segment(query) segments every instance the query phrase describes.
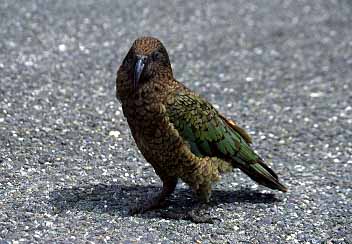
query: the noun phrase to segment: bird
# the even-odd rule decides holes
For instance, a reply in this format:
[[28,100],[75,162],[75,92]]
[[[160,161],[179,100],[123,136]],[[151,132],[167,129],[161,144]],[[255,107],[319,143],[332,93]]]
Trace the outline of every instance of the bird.
[[219,181],[222,175],[238,168],[259,184],[283,192],[287,192],[288,188],[280,182],[277,175],[251,147],[252,141],[250,135],[233,120],[227,118],[204,98],[191,90],[175,79],[167,50],[160,40],[154,37],[145,36],[136,38],[117,71],[116,86],[116,95],[122,106],[123,114],[126,118],[136,144],[145,159],[150,163],[161,180],[163,185],[159,194],[138,206],[131,209],[130,214],[142,213],[154,209],[161,208],[167,199],[174,191],[179,179],[188,184],[193,191],[199,202],[207,204],[210,200],[213,183]]

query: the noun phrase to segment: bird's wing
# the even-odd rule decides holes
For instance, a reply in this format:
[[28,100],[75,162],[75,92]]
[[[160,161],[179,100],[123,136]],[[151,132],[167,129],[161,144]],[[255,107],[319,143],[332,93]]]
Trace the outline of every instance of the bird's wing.
[[287,188],[279,182],[278,177],[273,170],[270,169],[248,144],[251,140],[247,133],[242,129],[238,129],[239,127],[232,121],[225,118],[209,103],[200,97],[188,92],[179,92],[172,95],[168,100],[166,108],[166,113],[170,121],[178,131],[181,136],[189,145],[192,152],[199,157],[203,157],[207,156],[220,158],[231,163],[233,167],[238,167],[243,171],[251,178],[261,184],[273,189],[278,189],[285,192]]
[[244,129],[237,125],[237,124],[234,120],[228,119],[221,114],[219,114],[219,115],[223,121],[225,121],[227,124],[229,126],[241,135],[244,140],[249,144],[253,143],[252,142],[252,138],[251,137]]
[[236,161],[250,162],[255,161],[260,157],[249,147],[248,143],[251,141],[249,136],[245,131],[232,121],[227,119],[223,116],[210,104],[205,100],[198,96],[190,93],[179,92],[172,96],[167,105],[166,111],[170,121],[178,131],[185,141],[189,143],[192,152],[198,156],[213,156],[225,159],[230,159],[239,158]]

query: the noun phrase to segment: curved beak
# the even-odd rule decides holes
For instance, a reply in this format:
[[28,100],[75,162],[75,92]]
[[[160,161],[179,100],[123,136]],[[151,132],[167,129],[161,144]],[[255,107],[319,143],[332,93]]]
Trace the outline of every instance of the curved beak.
[[137,60],[134,67],[134,75],[133,86],[135,90],[137,89],[140,78],[144,68],[145,64],[146,57],[142,56],[137,56]]

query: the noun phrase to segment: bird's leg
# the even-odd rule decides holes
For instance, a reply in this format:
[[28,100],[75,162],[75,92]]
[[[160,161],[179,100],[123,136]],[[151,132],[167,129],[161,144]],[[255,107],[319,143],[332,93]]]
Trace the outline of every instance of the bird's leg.
[[214,218],[207,216],[206,210],[210,207],[208,205],[211,194],[211,185],[209,184],[203,184],[205,185],[200,185],[198,189],[195,192],[199,201],[195,207],[191,210],[187,212],[171,212],[161,213],[164,218],[181,220],[179,219],[188,220],[194,223],[214,223]]
[[147,212],[147,211],[164,207],[166,198],[172,194],[176,187],[177,183],[177,179],[175,178],[165,178],[167,179],[162,179],[163,181],[163,187],[161,192],[156,196],[150,199],[145,203],[140,204],[134,207],[130,208],[129,213],[131,215]]
[[195,208],[194,208],[187,213],[189,220],[190,220],[195,223],[213,223],[213,219],[205,213],[204,213],[209,207],[208,203],[209,203],[211,195],[211,183],[206,183],[201,185],[200,185],[198,189],[195,192],[197,196],[200,201]]

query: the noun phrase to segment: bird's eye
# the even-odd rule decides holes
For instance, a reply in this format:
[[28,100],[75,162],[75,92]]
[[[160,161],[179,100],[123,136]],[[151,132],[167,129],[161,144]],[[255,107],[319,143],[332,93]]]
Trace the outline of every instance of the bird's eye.
[[125,65],[126,64],[130,64],[133,63],[134,59],[134,53],[131,49],[126,56],[124,60]]
[[127,60],[128,63],[133,63],[134,59],[134,56],[132,55],[128,55]]
[[161,55],[161,53],[159,52],[154,52],[152,56],[153,61],[156,61],[160,59]]

